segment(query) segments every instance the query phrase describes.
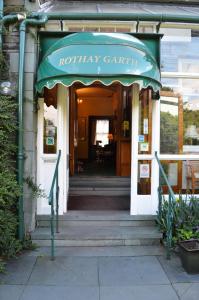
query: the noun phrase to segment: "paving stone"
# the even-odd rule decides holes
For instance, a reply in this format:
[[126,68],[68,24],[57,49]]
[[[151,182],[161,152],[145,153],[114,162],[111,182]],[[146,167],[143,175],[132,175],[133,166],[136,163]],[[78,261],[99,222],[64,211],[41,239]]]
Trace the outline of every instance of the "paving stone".
[[199,283],[176,283],[178,284],[174,284],[173,286],[175,289],[181,300],[198,300],[199,298]]
[[175,292],[171,286],[167,285],[141,285],[143,286],[123,287],[101,287],[100,290],[100,300],[152,300],[177,300],[178,298]]
[[19,300],[73,300],[99,300],[99,288],[97,287],[68,287],[46,286],[27,286],[24,291],[22,298]]
[[[91,257],[101,257],[120,256],[124,257],[135,256],[140,256],[144,255],[146,256],[163,255],[164,251],[163,247],[159,246],[155,245],[157,246],[119,246],[115,247],[111,246],[110,247],[106,246],[107,247],[57,247],[55,251],[55,253],[56,257],[61,256],[70,256]],[[49,247],[40,247],[33,251],[27,251],[26,255],[35,256],[48,256],[48,258],[51,254],[51,248]]]
[[0,299],[3,300],[18,300],[20,299],[20,295],[22,294],[24,287],[23,285],[0,285]]
[[101,286],[121,286],[157,284],[168,284],[169,281],[166,275],[156,257],[144,256],[142,257],[119,257],[99,258],[99,280]]
[[161,256],[157,258],[160,262],[169,279],[172,283],[184,283],[195,282],[199,282],[199,274],[194,274],[194,275],[186,273],[181,264],[180,258],[177,255],[173,254],[170,260],[167,260],[165,256]]
[[20,257],[13,259],[10,260],[6,266],[6,274],[0,274],[0,283],[3,284],[14,284],[12,285],[19,284],[26,284],[26,283],[28,280],[33,269],[33,267],[37,259],[37,257],[29,256],[30,257],[21,255]]
[[47,257],[39,257],[30,278],[28,284],[33,285],[46,285],[69,286],[98,286],[98,280],[97,259],[95,258],[68,257],[57,257],[56,260],[52,261]]

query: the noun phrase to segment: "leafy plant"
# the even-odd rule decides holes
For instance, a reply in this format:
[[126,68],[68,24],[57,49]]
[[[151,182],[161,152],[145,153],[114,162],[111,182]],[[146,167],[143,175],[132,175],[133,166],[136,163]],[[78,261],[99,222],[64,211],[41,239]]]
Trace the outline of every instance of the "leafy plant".
[[[0,167],[0,239],[0,272],[4,271],[5,264],[3,259],[8,258],[14,256],[22,249],[22,245],[17,238],[17,229],[18,225],[17,210],[17,198],[20,194],[19,187],[17,183],[16,172],[16,149],[17,151],[16,143],[17,121],[17,116],[16,112],[17,108],[16,101],[11,97],[0,95]],[[8,65],[2,53],[0,53],[0,70],[1,78],[6,78]]]
[[47,198],[47,195],[46,195],[44,190],[40,188],[40,185],[35,184],[32,177],[26,177],[24,180],[28,186],[32,191],[33,193],[33,197],[38,198]]
[[5,266],[6,264],[4,260],[3,262],[0,258],[0,273],[4,273],[5,271]]
[[[0,171],[0,245],[0,272],[3,272],[5,268],[5,259],[13,257],[23,249],[35,249],[35,245],[31,241],[30,236],[27,236],[24,241],[20,242],[17,237],[18,221],[18,202],[17,200],[20,194],[20,190],[17,181],[16,159],[17,151],[16,141],[17,129],[17,107],[16,100],[12,97],[0,95]],[[2,53],[0,53],[0,73],[1,79],[7,79],[8,73],[8,64]],[[39,190],[32,186],[34,188],[34,192],[39,192]]]
[[[171,213],[172,217],[172,226],[173,246],[178,242],[183,240],[187,240],[193,238],[199,238],[199,198],[192,196],[189,198],[183,199],[181,194],[177,200],[178,201],[172,201]],[[157,216],[157,223],[160,229],[163,234],[163,238],[166,238],[168,221],[167,214],[168,216],[168,203],[167,199],[163,198],[161,213]]]

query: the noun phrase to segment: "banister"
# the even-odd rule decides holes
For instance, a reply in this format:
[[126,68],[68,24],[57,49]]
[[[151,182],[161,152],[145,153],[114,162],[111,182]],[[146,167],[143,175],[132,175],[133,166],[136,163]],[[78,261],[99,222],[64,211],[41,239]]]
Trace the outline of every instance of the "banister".
[[[172,244],[172,240],[173,236],[172,237],[173,232],[172,231],[173,219],[172,202],[175,202],[176,200],[175,196],[167,177],[165,173],[161,163],[158,157],[157,152],[155,152],[155,157],[157,162],[159,166],[159,169],[161,173],[168,188],[168,209],[166,215],[166,241],[167,255],[167,259],[170,259],[170,253]],[[163,193],[162,188],[160,185],[158,188],[159,205],[158,206],[158,214],[161,219],[162,216],[162,203]]]
[[52,182],[51,187],[49,194],[49,198],[48,196],[49,201],[49,205],[51,205],[51,195],[52,195],[55,183],[58,170],[60,160],[61,154],[61,150],[59,150],[58,153],[58,155],[55,169]]
[[159,168],[164,179],[169,190],[169,192],[171,195],[173,199],[174,200],[175,200],[175,196],[170,184],[166,175],[163,168],[161,163],[158,157],[157,152],[156,150],[155,155],[155,156],[159,166]]
[[[59,175],[58,177],[59,166],[61,155],[61,150],[59,150],[56,164],[51,186],[48,199],[49,199],[49,204],[51,207],[51,215],[50,219],[51,233],[51,258],[53,261],[55,257],[54,252],[54,238],[55,240],[54,234],[55,230],[54,229],[54,224],[55,222],[54,217],[55,213],[54,208],[54,195],[55,193],[56,201],[55,203],[56,207],[56,233],[60,232],[59,231],[58,228],[59,218],[58,220],[59,208]],[[56,189],[54,194],[54,188]]]

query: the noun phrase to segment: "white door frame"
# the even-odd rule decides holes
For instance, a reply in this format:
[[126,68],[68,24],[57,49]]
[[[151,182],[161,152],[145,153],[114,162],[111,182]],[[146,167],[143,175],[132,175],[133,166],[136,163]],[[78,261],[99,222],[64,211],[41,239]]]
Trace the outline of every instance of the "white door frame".
[[[59,184],[60,188],[59,203],[59,213],[60,215],[66,212],[67,208],[67,204],[69,181],[68,159],[69,151],[69,97],[68,88],[64,87],[65,86],[58,84],[57,101],[57,152],[60,148],[61,152],[61,157],[59,167]],[[48,197],[51,185],[56,163],[57,158],[57,154],[44,154],[43,151],[44,121],[44,99],[39,97],[38,102],[39,108],[38,112],[37,141],[37,184],[40,188],[44,190],[45,197],[40,197],[37,201],[37,214],[50,214],[50,207],[48,204]]]
[[[152,105],[152,154],[138,154],[138,136],[139,130],[138,126],[139,122],[139,84],[134,84],[132,88],[132,122],[131,126],[132,130],[131,137],[131,182],[130,205],[130,214],[133,215],[156,214],[158,206],[158,197],[157,190],[159,183],[159,169],[154,154],[156,150],[159,154],[160,134],[160,113],[160,102],[153,100]],[[67,203],[69,184],[69,101],[69,89],[62,85],[58,85],[57,103],[57,114],[58,118],[57,131],[57,149],[62,151],[59,169],[60,200],[59,203],[59,214],[67,213]],[[39,102],[38,120],[37,151],[37,183],[45,192],[48,195],[55,167],[57,156],[57,154],[43,154],[43,139],[44,117],[44,99],[40,97]],[[151,161],[151,195],[138,195],[138,160],[147,160]],[[47,198],[40,198],[37,202],[37,214],[50,214],[50,209]]]
[[[159,168],[155,158],[155,151],[159,152],[160,138],[160,106],[159,101],[152,100],[152,154],[138,154],[139,118],[139,93],[140,89],[138,84],[133,84],[132,91],[132,122],[131,126],[132,130],[131,141],[131,183],[130,206],[130,215],[146,215],[150,214],[154,215],[157,213],[158,205],[158,195],[157,191],[159,183]],[[151,195],[138,195],[138,160],[147,160],[151,161]]]

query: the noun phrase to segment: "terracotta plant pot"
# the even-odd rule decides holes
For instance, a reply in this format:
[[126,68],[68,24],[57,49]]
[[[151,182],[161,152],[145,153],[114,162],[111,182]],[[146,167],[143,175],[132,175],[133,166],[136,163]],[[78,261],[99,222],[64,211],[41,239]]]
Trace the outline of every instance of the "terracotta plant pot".
[[191,239],[193,240],[188,240],[179,242],[179,252],[182,264],[182,265],[187,272],[188,273],[192,274],[199,273],[199,240],[195,239]]

